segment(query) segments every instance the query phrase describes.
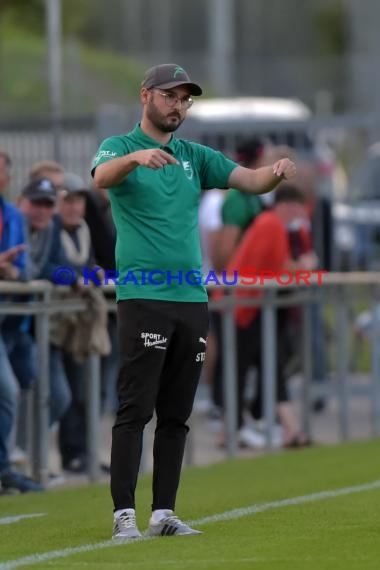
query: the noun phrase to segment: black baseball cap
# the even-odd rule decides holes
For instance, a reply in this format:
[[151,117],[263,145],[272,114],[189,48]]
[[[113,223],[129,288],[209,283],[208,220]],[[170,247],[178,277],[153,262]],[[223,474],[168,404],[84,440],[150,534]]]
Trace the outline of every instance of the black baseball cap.
[[179,86],[186,85],[189,87],[191,95],[198,96],[202,95],[202,90],[200,86],[192,82],[186,71],[180,65],[169,63],[171,64],[163,64],[152,67],[146,71],[144,78],[141,85],[147,89],[155,88],[170,89]]
[[42,201],[51,202],[53,206],[56,202],[57,196],[57,192],[56,187],[48,178],[43,178],[32,181],[27,184],[22,191],[22,195],[28,199],[32,202],[44,202]]

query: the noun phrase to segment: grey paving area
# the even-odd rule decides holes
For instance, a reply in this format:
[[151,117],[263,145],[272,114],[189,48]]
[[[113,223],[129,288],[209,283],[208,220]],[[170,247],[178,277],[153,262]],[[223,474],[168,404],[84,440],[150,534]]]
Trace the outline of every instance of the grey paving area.
[[[205,409],[207,405],[207,388],[201,385],[196,401],[195,407],[191,420],[191,434],[185,460],[186,464],[205,465],[222,461],[226,458],[226,451],[218,447],[217,442],[220,423],[211,420]],[[348,413],[348,435],[350,439],[367,439],[373,437],[371,418],[372,409],[369,388],[369,377],[365,375],[351,375],[348,380],[353,395],[349,398]],[[342,441],[341,424],[340,418],[341,410],[337,393],[337,382],[332,378],[329,386],[331,394],[328,399],[326,408],[321,412],[311,414],[310,419],[312,438],[319,445],[333,444]],[[111,432],[113,419],[112,415],[106,415],[101,422],[101,440],[100,457],[105,463],[109,463]],[[151,452],[154,428],[154,419],[146,430],[144,460],[143,467],[145,471],[150,471],[152,467]],[[291,390],[297,414],[301,415],[299,394],[302,377],[294,377],[291,382]],[[51,441],[50,466],[51,470],[56,473],[60,472],[59,460],[53,433]],[[85,476],[74,476],[63,473],[65,480],[64,484],[71,485],[83,484],[88,481]],[[240,449],[236,452],[238,457],[254,457],[267,451]]]

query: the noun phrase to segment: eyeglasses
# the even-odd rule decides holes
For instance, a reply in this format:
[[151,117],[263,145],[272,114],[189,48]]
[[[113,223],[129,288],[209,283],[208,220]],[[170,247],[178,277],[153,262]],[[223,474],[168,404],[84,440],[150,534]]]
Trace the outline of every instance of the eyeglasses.
[[177,96],[174,92],[166,92],[156,89],[153,90],[157,92],[164,97],[166,105],[170,108],[175,107],[179,102],[184,109],[189,109],[193,103],[193,98],[189,95],[182,97]]

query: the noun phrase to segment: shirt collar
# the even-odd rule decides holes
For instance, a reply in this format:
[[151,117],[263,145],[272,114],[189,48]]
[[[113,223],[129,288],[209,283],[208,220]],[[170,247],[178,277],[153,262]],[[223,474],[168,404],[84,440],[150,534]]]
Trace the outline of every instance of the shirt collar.
[[138,123],[132,132],[132,136],[145,146],[148,148],[156,148],[154,147],[160,148],[164,150],[169,149],[174,153],[176,149],[177,144],[177,139],[172,134],[170,141],[166,144],[162,144],[156,140],[148,136],[141,128],[140,123]]

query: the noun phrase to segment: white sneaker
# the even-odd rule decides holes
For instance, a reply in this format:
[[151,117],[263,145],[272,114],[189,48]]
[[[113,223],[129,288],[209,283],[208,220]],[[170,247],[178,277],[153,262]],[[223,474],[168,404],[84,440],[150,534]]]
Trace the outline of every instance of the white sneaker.
[[48,488],[52,488],[57,487],[64,484],[66,481],[65,477],[62,475],[53,473],[49,473],[48,478],[48,480],[46,486]]
[[241,446],[251,448],[261,449],[265,447],[266,443],[264,435],[255,430],[247,427],[244,427],[239,430],[238,435],[238,442]]
[[201,534],[201,531],[195,530],[175,516],[171,510],[167,510],[167,516],[163,517],[159,522],[155,522],[150,518],[149,526],[147,532],[147,536],[161,536],[184,535],[196,535]]
[[23,465],[27,463],[28,459],[27,453],[22,449],[20,447],[16,446],[17,447],[14,447],[10,454],[10,463],[13,465]]
[[114,518],[114,521],[112,537],[114,539],[133,539],[138,538],[142,536],[137,526],[136,521],[136,516],[134,512],[123,512],[119,516]]
[[[281,425],[277,423],[275,423],[272,428],[271,435],[272,442],[272,446],[276,448],[282,447],[283,443],[283,429]],[[265,421],[261,420],[261,421],[255,423],[259,432],[263,435],[266,442],[267,436],[267,426]]]

